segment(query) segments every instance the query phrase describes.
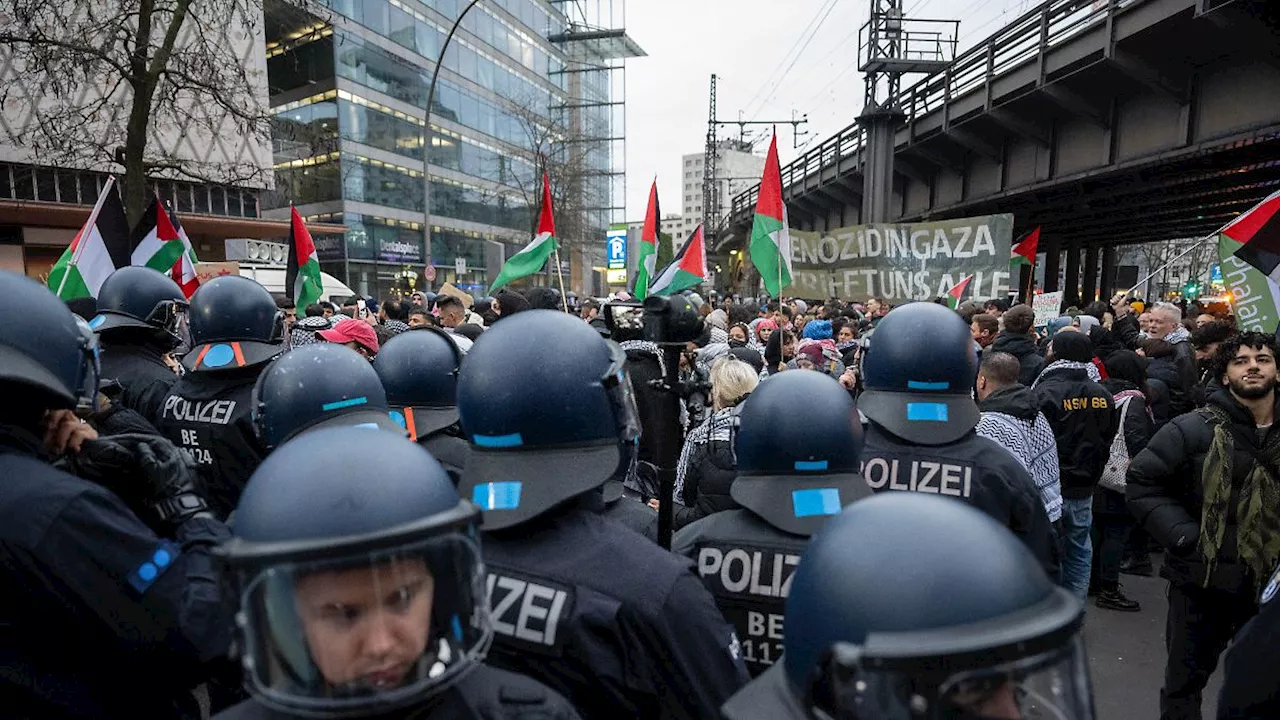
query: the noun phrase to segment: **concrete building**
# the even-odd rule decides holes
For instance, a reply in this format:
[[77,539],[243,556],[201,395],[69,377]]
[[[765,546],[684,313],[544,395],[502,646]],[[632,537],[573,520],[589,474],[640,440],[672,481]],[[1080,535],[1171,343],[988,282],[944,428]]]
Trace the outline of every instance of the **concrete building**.
[[[758,183],[763,172],[765,157],[751,153],[751,144],[733,140],[722,140],[718,143],[716,164],[721,208],[720,217],[710,219],[713,226],[718,226],[727,215],[734,196]],[[679,234],[687,236],[698,224],[707,221],[706,211],[703,207],[703,186],[705,175],[705,153],[700,152],[696,154],[684,155],[682,159],[682,185],[681,206],[683,210]]]
[[[307,217],[345,225],[345,235],[317,247],[323,268],[360,292],[384,297],[450,282],[482,296],[504,262],[531,239],[541,195],[538,153],[549,154],[557,215],[566,285],[582,294],[603,284],[605,233],[611,223],[622,220],[624,154],[621,91],[612,80],[623,59],[643,54],[608,13],[599,13],[598,0],[487,0],[476,5],[465,17],[449,45],[439,72],[427,127],[427,96],[442,44],[466,3],[461,0],[327,0],[304,11],[289,0],[268,0],[267,52],[272,105],[277,119],[275,164],[278,190],[266,199],[267,216],[283,216],[292,202]],[[532,284],[556,284],[549,270],[532,279]],[[533,138],[547,126],[568,137]],[[558,153],[568,158],[557,166]]]

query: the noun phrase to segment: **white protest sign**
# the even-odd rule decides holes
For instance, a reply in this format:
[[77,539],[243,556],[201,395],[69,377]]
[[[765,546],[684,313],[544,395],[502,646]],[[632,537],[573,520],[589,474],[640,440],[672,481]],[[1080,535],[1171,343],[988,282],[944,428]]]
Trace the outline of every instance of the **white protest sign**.
[[1034,326],[1039,327],[1047,326],[1049,322],[1059,317],[1062,300],[1064,294],[1062,290],[1054,292],[1038,294],[1033,296],[1032,307],[1034,314]]

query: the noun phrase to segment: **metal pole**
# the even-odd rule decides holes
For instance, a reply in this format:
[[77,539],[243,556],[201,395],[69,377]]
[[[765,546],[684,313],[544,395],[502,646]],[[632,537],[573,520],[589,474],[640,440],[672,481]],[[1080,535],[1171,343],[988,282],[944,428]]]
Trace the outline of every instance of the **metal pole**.
[[[1174,257],[1170,259],[1158,268],[1152,271],[1128,290],[1126,294],[1132,293],[1136,289],[1144,284],[1158,273],[1164,270],[1170,265],[1182,257],[1188,254],[1206,242],[1217,237],[1222,228],[1212,234],[1204,237],[1193,244],[1186,250]],[[1167,285],[1167,280],[1161,283]]]
[[[458,16],[442,44],[430,81],[425,112],[422,140],[423,156],[424,210],[424,250],[427,258],[432,258],[430,231],[431,226],[430,189],[430,141],[432,137],[430,120],[437,80],[445,58],[445,54],[456,31],[467,14],[481,0],[471,0]],[[375,289],[377,280],[377,259],[378,249],[375,241],[374,255],[375,271]]]

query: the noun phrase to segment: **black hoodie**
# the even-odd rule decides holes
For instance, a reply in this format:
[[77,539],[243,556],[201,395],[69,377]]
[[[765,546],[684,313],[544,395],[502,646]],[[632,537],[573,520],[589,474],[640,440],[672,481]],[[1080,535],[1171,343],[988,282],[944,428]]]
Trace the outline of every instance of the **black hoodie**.
[[1002,352],[1011,354],[1018,358],[1021,366],[1018,380],[1020,384],[1030,387],[1046,364],[1045,360],[1038,351],[1036,345],[1031,338],[1025,335],[1012,334],[1002,330],[998,335],[990,347],[993,352]]
[[1027,387],[1020,385],[1013,385],[994,392],[985,399],[978,403],[981,412],[993,412],[1012,416],[1025,421],[1034,421],[1040,411],[1038,405],[1038,397]]

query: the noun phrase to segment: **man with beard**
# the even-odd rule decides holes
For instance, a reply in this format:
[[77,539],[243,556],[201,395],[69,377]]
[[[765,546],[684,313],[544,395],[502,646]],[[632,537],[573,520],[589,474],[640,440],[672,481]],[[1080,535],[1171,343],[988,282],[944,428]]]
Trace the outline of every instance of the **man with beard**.
[[1232,636],[1255,614],[1262,586],[1280,560],[1280,459],[1280,433],[1272,432],[1276,416],[1276,345],[1272,336],[1249,331],[1221,343],[1215,356],[1214,375],[1226,391],[1210,394],[1206,407],[1176,418],[1157,431],[1146,448],[1134,458],[1127,473],[1127,501],[1136,518],[1169,552],[1160,574],[1170,581],[1166,641],[1168,657],[1161,696],[1162,718],[1200,718],[1202,690]]

